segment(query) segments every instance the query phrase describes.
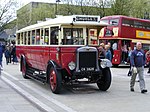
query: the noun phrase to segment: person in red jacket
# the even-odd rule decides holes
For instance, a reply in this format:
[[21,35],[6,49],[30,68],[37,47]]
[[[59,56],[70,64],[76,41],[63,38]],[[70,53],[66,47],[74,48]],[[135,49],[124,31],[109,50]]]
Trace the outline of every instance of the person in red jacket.
[[150,51],[149,49],[146,53],[146,57],[148,64],[148,68],[149,66],[148,71],[147,73],[150,73],[150,60],[148,60],[150,57]]

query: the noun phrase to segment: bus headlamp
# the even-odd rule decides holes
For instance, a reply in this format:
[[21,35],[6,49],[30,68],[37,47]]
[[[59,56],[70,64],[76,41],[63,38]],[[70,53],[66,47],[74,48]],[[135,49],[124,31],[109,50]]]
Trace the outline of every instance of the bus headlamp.
[[76,65],[75,64],[72,60],[68,65],[68,66],[70,70],[74,70]]
[[111,61],[110,61],[107,59],[101,59],[101,60],[100,64],[102,68],[111,67],[112,65]]

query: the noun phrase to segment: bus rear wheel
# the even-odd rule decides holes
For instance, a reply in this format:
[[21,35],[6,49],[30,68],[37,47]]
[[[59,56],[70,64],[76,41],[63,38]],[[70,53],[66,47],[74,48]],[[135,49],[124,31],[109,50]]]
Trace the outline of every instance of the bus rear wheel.
[[103,91],[107,91],[109,88],[111,84],[111,73],[110,68],[106,68],[102,70],[102,74],[103,74],[102,78],[97,81],[97,85],[99,89]]
[[56,94],[60,93],[62,85],[62,79],[61,72],[57,70],[53,67],[51,67],[49,74],[49,80],[51,91]]
[[22,60],[21,63],[22,76],[26,79],[28,79],[27,75],[27,71],[28,67],[25,60]]

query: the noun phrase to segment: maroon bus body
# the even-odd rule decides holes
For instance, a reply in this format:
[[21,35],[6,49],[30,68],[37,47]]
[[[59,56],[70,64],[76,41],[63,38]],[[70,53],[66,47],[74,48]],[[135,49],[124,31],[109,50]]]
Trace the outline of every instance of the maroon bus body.
[[29,66],[30,64],[30,67],[32,67],[42,71],[46,71],[49,59],[50,60],[51,60],[55,61],[58,65],[67,70],[70,75],[70,71],[68,67],[68,63],[72,61],[76,62],[74,61],[76,60],[75,57],[75,52],[77,48],[78,47],[67,47],[53,46],[55,47],[51,46],[17,46],[16,48],[17,54],[17,56],[20,60],[20,54],[25,56],[26,57],[26,61]]

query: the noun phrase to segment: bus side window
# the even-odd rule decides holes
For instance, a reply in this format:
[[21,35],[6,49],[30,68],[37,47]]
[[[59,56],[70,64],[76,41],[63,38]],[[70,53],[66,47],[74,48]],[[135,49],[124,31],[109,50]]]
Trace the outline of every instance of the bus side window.
[[32,33],[32,45],[36,44],[35,43],[35,30],[33,30]]
[[51,31],[50,42],[51,45],[58,45],[58,35],[59,27],[51,27]]
[[17,36],[17,44],[20,45],[20,41],[21,33],[18,33]]
[[30,45],[30,43],[31,33],[32,32],[28,31],[28,45]]
[[45,30],[42,28],[40,34],[41,32],[40,37],[40,45],[43,45],[44,43]]
[[39,45],[40,43],[40,29],[37,29],[36,32],[36,45]]
[[63,45],[69,45],[73,44],[73,42],[71,36],[71,29],[69,28],[65,28],[63,29],[64,33],[63,31],[63,37],[65,38],[62,39]]
[[26,43],[27,39],[27,32],[24,32],[24,45],[28,44]]
[[19,44],[23,44],[23,31],[21,34],[21,43]]
[[44,43],[45,45],[49,45],[49,28],[46,28],[45,30]]

